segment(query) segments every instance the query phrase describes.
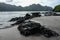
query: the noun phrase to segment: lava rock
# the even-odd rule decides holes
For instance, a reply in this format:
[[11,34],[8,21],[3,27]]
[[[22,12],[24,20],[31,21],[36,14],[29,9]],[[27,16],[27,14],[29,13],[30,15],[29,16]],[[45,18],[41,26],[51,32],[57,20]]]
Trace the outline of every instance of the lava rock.
[[13,18],[10,20],[9,21],[9,22],[16,21],[22,19],[22,17],[17,17]]
[[13,18],[10,20],[8,21],[10,22],[20,20],[24,18],[25,20],[30,19],[31,15],[27,13],[24,17],[17,17]]
[[31,18],[31,15],[27,13],[24,18],[26,19],[26,20]]
[[[12,20],[16,21],[16,22],[17,23],[11,24],[12,26],[21,24],[22,23],[26,20],[30,19],[32,17],[28,14],[27,14],[23,17],[18,18],[18,19],[17,22],[16,20],[17,18],[16,18]],[[12,21],[11,19],[10,21]]]
[[39,27],[41,26],[40,23],[37,23],[29,21],[30,22],[26,22],[24,23],[19,25],[18,29],[20,32],[22,34],[26,36],[32,35],[33,34],[37,34],[35,33],[39,32]]
[[25,21],[25,18],[23,17],[17,21],[13,24],[11,24],[12,26],[21,24],[22,23]]
[[38,23],[31,21],[27,21],[23,22],[23,23],[19,25],[18,29],[22,35],[26,36],[33,35],[39,33],[41,35],[43,35],[48,38],[56,36],[60,36],[57,32],[56,34],[56,32],[44,27],[43,25],[42,27],[40,23]]
[[[11,26],[18,25],[22,23],[26,20],[33,18],[33,16],[27,13],[24,17],[19,17],[13,18],[10,20],[9,21],[9,22],[16,21],[13,25],[12,23]],[[39,14],[40,13],[34,13],[34,14],[36,18]],[[37,14],[37,15],[36,16],[36,14]]]
[[50,38],[48,37],[59,36],[58,32],[57,34],[56,32],[44,27],[43,27],[39,29],[41,30],[40,31],[42,35],[45,35],[43,36]]
[[31,13],[32,15],[32,17],[40,17],[41,16],[40,12],[34,12],[36,13]]

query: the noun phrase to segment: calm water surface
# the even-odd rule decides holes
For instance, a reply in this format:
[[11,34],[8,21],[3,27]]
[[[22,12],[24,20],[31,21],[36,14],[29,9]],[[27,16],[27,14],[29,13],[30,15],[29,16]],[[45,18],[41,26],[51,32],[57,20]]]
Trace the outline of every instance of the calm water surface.
[[[7,21],[11,19],[11,18],[23,16],[27,13],[29,12],[0,12],[0,28],[2,28],[6,26],[11,26],[9,25],[13,23],[14,22],[9,22]],[[1,26],[1,24],[2,24],[2,25]]]
[[[10,20],[12,18],[18,17],[25,16],[26,13],[37,12],[47,12],[45,11],[15,11],[17,12],[13,11],[11,12],[0,12],[0,28],[4,28],[6,26],[10,26],[10,24],[14,23],[12,22],[8,22],[8,20]],[[1,24],[2,24],[2,25],[1,26]]]

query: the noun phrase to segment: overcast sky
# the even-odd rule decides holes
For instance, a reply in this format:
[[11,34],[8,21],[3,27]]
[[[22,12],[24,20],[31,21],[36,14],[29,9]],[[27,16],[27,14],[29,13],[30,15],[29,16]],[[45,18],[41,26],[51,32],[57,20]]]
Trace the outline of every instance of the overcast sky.
[[20,5],[24,7],[24,6],[28,6],[32,4],[40,4],[44,6],[47,5],[45,6],[49,6],[53,7],[59,4],[60,4],[60,0],[0,0],[0,2],[1,2],[13,5],[19,6]]

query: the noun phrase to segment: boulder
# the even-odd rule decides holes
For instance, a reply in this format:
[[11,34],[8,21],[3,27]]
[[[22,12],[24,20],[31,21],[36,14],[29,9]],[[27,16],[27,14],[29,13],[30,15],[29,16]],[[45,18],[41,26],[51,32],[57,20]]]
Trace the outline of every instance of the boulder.
[[22,23],[26,20],[25,19],[23,16],[22,18],[18,20],[13,24],[11,24],[12,26],[21,24]]
[[35,34],[39,31],[39,27],[42,26],[38,23],[33,22],[29,21],[27,22],[25,22],[19,25],[18,29],[20,32],[22,34],[26,36],[33,35],[31,34]]
[[23,17],[21,17],[17,18],[19,17],[13,18],[9,21],[16,21],[16,23],[10,25],[14,26],[12,25],[18,25],[22,23],[26,20],[30,19],[32,17],[28,14],[27,14]]
[[53,31],[48,28],[43,27],[41,28],[40,29],[40,33],[46,37],[49,37],[47,38],[55,36],[59,36],[59,34],[54,31]]
[[27,13],[24,17],[26,18],[24,19],[30,19],[31,17],[31,15]]
[[40,33],[38,34],[43,35],[48,38],[56,36],[59,36],[58,32],[57,34],[56,32],[44,27],[43,25],[42,27],[40,23],[38,23],[31,21],[26,21],[22,23],[18,26],[18,29],[22,35],[27,36],[36,34]]
[[13,18],[10,20],[9,21],[9,22],[16,21],[22,19],[22,17],[17,17]]
[[41,16],[40,12],[34,12],[36,13],[31,13],[32,15],[32,17],[40,17]]
[[9,21],[9,22],[16,21],[20,20],[24,18],[26,20],[31,18],[31,15],[27,13],[24,17],[17,17],[13,18],[10,20]]

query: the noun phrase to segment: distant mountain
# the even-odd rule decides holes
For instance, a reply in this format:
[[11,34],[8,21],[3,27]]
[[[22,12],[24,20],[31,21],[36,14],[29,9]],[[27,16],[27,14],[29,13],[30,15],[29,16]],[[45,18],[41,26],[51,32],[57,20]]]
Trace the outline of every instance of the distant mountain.
[[52,7],[44,6],[43,6],[39,4],[33,4],[29,6],[24,7],[20,6],[10,5],[11,4],[0,3],[0,11],[52,11],[54,9]]
[[53,8],[52,7],[44,6],[43,6],[39,4],[33,4],[24,8],[28,11],[52,11]]
[[19,11],[23,9],[21,6],[18,6],[18,7],[14,5],[4,4],[6,3],[0,3],[0,11]]

